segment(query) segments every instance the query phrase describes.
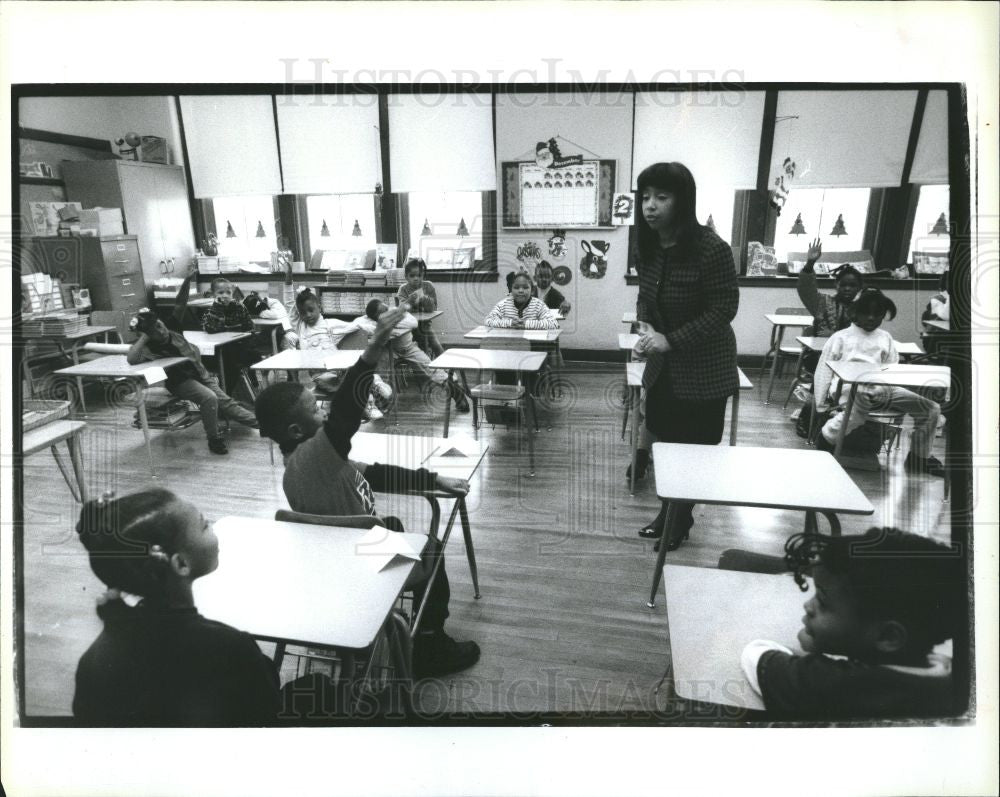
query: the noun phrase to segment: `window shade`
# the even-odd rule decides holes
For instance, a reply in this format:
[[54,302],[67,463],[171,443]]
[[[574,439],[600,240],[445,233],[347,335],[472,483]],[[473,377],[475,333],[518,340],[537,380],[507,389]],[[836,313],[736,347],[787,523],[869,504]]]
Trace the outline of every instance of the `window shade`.
[[776,114],[778,119],[787,116],[799,117],[776,122],[772,158],[769,173],[769,184],[779,174],[785,157],[790,156],[797,166],[793,187],[833,188],[840,187],[898,187],[900,183],[917,94],[916,90],[898,91],[784,91],[779,93]]
[[714,92],[640,92],[636,94],[633,165],[633,190],[639,173],[652,163],[678,161],[690,169],[698,186],[723,186],[735,189],[752,189],[756,187],[758,160],[764,102],[764,91],[718,91]]
[[246,96],[181,96],[180,100],[192,183],[195,196],[201,198],[248,195],[273,195],[282,193],[272,102],[271,96],[250,95]]
[[949,175],[948,164],[948,144],[947,93],[943,90],[934,90],[929,92],[910,176],[910,182],[918,184],[947,184]]
[[276,100],[280,147],[285,193],[294,194],[333,194],[374,193],[376,183],[381,181],[381,163],[377,95],[335,95],[319,96],[289,95]]
[[489,94],[460,94],[389,95],[391,191],[395,193],[418,191],[496,191],[496,168],[493,142],[492,99]]

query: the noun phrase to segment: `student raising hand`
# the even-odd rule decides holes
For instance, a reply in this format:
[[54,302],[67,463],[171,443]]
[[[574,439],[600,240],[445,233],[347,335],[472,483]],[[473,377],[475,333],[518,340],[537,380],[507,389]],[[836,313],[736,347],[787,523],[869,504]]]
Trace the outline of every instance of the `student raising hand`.
[[436,478],[436,487],[441,490],[457,497],[461,496],[465,496],[469,493],[470,487],[468,480],[456,478],[446,477],[439,475]]
[[811,270],[813,264],[822,256],[822,244],[820,239],[816,238],[811,243],[807,251],[807,262],[806,267]]

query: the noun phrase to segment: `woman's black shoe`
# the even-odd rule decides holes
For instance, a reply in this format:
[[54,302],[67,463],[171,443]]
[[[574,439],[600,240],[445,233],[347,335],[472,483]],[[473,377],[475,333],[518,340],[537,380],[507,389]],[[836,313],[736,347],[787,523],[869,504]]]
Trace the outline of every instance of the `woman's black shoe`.
[[[693,518],[689,518],[686,527],[678,534],[671,538],[667,542],[667,551],[674,551],[678,549],[684,541],[689,539],[690,530],[693,525]],[[662,541],[659,538],[654,547],[654,552],[658,552]]]
[[[649,451],[646,449],[638,449],[636,453],[636,481],[644,478],[648,469],[649,461]],[[632,474],[632,467],[630,463],[626,471],[626,480],[631,480]],[[658,534],[654,536],[660,536]]]
[[639,530],[638,535],[640,538],[647,539],[661,539],[663,528],[663,523],[657,520]]

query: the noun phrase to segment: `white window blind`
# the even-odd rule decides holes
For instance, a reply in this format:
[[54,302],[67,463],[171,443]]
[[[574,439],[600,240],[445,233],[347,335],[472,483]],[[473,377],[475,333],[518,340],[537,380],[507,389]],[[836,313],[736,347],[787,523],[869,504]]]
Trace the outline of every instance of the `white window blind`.
[[381,163],[378,121],[378,99],[376,95],[338,95],[318,96],[290,95],[276,99],[281,159],[286,194],[333,194],[374,193],[376,183],[381,181]]
[[659,162],[681,162],[690,169],[698,186],[734,189],[752,189],[756,187],[757,171],[765,93],[761,91],[719,91],[715,92],[640,92],[636,94],[633,167],[633,189],[640,172],[649,165]]
[[909,182],[917,184],[947,184],[949,175],[948,164],[948,139],[947,94],[944,90],[929,91]]
[[270,96],[249,95],[245,96],[181,96],[180,100],[193,189],[197,198],[251,195],[274,195],[282,192],[272,101]]
[[779,174],[785,157],[790,156],[797,166],[793,187],[825,188],[852,187],[892,187],[900,185],[917,91],[860,90],[856,91],[781,91],[778,97],[776,117],[798,116],[776,123],[772,159],[769,171],[769,183]]
[[492,100],[488,94],[460,94],[434,94],[390,95],[389,101],[391,191],[395,193],[422,191],[496,191],[496,167],[493,143]]

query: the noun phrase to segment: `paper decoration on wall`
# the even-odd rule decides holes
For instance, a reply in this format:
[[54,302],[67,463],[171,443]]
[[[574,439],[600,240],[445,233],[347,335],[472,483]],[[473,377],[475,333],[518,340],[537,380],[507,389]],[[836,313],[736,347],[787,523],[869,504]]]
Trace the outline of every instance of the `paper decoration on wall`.
[[537,243],[533,241],[527,241],[522,245],[517,247],[516,253],[516,257],[525,269],[532,269],[543,258],[541,249]]
[[564,286],[570,283],[572,279],[572,271],[566,266],[561,266],[554,267],[553,274],[553,281],[560,286]]
[[599,240],[589,242],[585,240],[581,242],[581,247],[585,253],[580,262],[580,273],[587,279],[599,279],[605,276],[607,269],[607,262],[604,256],[610,248],[610,243]]
[[619,226],[630,225],[634,224],[635,214],[635,197],[633,193],[616,193],[613,200],[612,221],[614,225]]
[[777,216],[779,216],[790,192],[795,175],[796,164],[790,157],[786,157],[783,162],[782,171],[774,180],[774,186],[770,193],[770,204],[775,208]]
[[376,268],[387,270],[396,268],[398,248],[396,243],[378,243],[376,246]]
[[557,141],[554,137],[542,142],[538,142],[536,146],[535,159],[536,165],[542,168],[550,168],[559,169],[568,166],[582,164],[583,160],[582,155],[563,156],[561,152]]
[[559,229],[612,226],[611,212],[615,183],[615,161],[594,159],[559,168],[554,164],[547,167],[538,166],[535,162],[502,162],[502,223],[505,228],[550,228]]
[[549,256],[555,259],[563,259],[566,253],[566,235],[564,230],[556,230],[551,237],[547,240]]

